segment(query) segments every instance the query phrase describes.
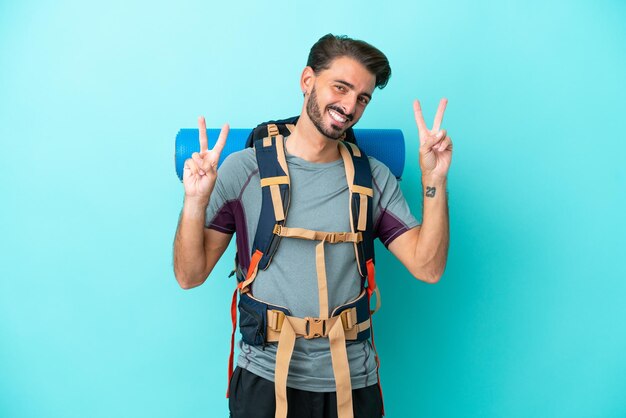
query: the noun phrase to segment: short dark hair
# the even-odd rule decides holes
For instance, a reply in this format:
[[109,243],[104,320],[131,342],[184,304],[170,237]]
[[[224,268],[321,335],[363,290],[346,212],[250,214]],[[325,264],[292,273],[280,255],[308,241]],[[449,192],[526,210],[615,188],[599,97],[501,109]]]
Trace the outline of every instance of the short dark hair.
[[327,34],[318,40],[312,47],[308,56],[307,65],[311,67],[317,75],[322,70],[328,69],[334,59],[346,56],[355,59],[368,69],[376,78],[376,82],[375,86],[382,89],[386,86],[391,75],[391,70],[388,59],[380,50],[369,44],[361,40],[354,40],[344,35],[338,36],[331,34]]

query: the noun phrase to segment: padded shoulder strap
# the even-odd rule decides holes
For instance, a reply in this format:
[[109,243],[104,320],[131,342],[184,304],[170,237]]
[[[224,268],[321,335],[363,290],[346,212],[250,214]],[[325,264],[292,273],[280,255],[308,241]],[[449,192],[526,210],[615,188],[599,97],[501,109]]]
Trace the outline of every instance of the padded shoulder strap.
[[262,139],[256,140],[254,144],[256,157],[259,169],[262,193],[262,203],[257,230],[252,249],[252,254],[259,251],[263,254],[257,268],[266,269],[279,243],[280,237],[274,233],[275,225],[284,225],[289,205],[290,193],[289,194],[290,181],[284,148],[283,136],[279,132],[278,127],[271,123],[268,127],[268,136]]
[[363,240],[359,243],[355,243],[355,251],[359,269],[359,273],[363,277],[373,276],[374,251],[373,234],[373,199],[372,176],[368,157],[353,143],[340,142],[340,151],[343,159],[346,172],[346,176],[350,192],[351,212],[351,226],[352,232],[361,232],[363,236]]
[[[276,225],[284,226],[290,200],[290,180],[285,155],[283,139],[276,124],[267,125],[268,136],[254,142],[262,190],[262,203],[257,230],[251,252],[260,256],[257,268],[266,269],[282,238],[275,232]],[[344,163],[350,194],[350,221],[352,233],[362,232],[363,241],[354,244],[359,273],[364,278],[368,278],[368,287],[373,291],[373,273],[374,255],[373,232],[373,195],[371,170],[368,157],[354,144],[343,141],[339,143],[340,150]]]

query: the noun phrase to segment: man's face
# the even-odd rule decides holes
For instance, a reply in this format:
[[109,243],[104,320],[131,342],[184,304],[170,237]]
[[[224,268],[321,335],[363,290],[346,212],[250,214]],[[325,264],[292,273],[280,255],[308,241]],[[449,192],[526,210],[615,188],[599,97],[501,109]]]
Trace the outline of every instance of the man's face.
[[306,105],[306,111],[309,118],[320,133],[331,139],[339,139],[347,129],[355,125],[362,115],[371,98],[375,85],[375,76],[356,60],[348,57],[341,57],[334,60],[329,68],[320,72],[313,80],[313,84]]

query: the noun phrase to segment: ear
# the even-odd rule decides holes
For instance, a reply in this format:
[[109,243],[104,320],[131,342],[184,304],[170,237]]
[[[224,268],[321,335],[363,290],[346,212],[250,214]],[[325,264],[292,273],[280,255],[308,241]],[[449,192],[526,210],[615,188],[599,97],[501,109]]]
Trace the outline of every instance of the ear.
[[315,79],[315,73],[313,69],[309,66],[304,68],[302,73],[300,83],[302,92],[306,94],[310,92],[313,86]]

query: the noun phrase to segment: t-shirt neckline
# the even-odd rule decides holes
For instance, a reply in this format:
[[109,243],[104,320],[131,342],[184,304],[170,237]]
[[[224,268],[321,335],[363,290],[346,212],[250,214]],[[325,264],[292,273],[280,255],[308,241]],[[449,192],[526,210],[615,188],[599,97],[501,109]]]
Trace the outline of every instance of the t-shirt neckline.
[[340,165],[344,162],[342,158],[329,162],[312,162],[308,161],[296,156],[289,154],[287,150],[286,143],[288,136],[285,136],[283,140],[285,146],[284,147],[287,162],[295,165],[307,168],[318,169],[324,169],[329,168]]

